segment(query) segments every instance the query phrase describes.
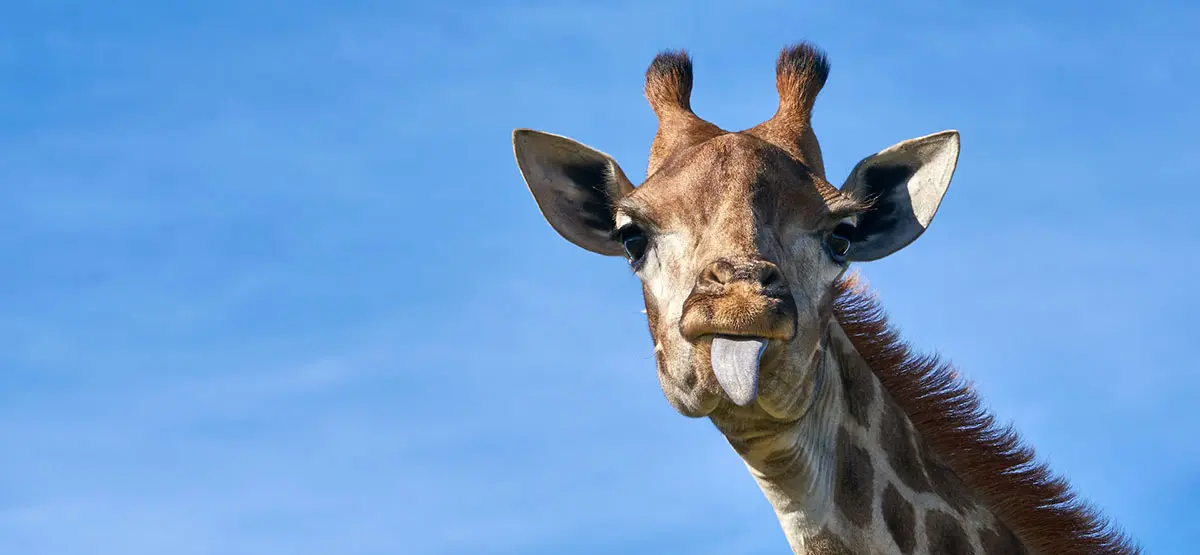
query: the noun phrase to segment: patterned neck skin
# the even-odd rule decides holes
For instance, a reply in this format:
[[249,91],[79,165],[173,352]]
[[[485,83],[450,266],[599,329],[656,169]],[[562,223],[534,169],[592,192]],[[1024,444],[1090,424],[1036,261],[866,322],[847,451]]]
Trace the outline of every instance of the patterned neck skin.
[[815,355],[815,360],[803,389],[811,400],[802,417],[793,422],[778,422],[754,407],[726,406],[709,416],[741,457],[775,511],[789,543],[795,553],[828,554],[959,554],[1028,553],[1014,534],[970,492],[956,474],[928,450],[909,419],[884,388],[835,320],[831,320],[828,333]]

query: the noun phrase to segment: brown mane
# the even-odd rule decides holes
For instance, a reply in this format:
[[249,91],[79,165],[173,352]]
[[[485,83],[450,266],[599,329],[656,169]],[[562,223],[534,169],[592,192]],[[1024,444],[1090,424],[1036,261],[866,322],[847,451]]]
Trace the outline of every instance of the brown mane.
[[1036,460],[1034,450],[1023,442],[1010,425],[1000,425],[983,406],[979,397],[948,363],[935,356],[914,354],[888,321],[877,300],[855,274],[839,283],[834,312],[846,334],[886,389],[910,418],[920,436],[1026,545],[1036,553],[1062,555],[1134,555],[1142,551],[1096,509],[1075,495],[1067,481]]

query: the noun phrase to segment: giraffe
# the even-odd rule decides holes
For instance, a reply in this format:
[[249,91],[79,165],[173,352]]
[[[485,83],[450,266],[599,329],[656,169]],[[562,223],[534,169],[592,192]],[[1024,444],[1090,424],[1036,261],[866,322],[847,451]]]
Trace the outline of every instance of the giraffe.
[[969,385],[945,361],[910,351],[850,264],[881,259],[917,240],[931,223],[959,161],[959,133],[949,130],[905,140],[860,160],[839,189],[826,179],[820,146],[811,125],[812,109],[830,71],[825,52],[802,41],[783,49],[775,65],[779,105],[773,117],[751,128],[732,133],[698,117],[689,106],[694,68],[686,51],[662,51],[646,71],[645,94],[658,120],[645,180],[636,188],[612,156],[566,137],[528,129],[513,130],[516,163],[542,215],[563,238],[590,252],[625,258],[640,281],[660,386],[668,402],[683,416],[709,419],[739,456],[775,512],[791,549],[797,554],[1084,554],[1131,555],[1141,549],[1037,458],[1011,427],[998,425]]

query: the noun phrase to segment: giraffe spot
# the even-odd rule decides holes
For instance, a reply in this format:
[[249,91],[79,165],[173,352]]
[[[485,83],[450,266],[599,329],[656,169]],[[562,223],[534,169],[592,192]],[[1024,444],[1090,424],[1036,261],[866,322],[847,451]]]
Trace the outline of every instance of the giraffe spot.
[[917,493],[921,493],[931,491],[931,486],[914,442],[918,440],[906,424],[907,417],[896,402],[888,402],[885,407],[879,432],[879,439],[886,453],[889,465],[904,484]]
[[959,523],[950,515],[942,511],[932,510],[926,514],[925,524],[929,555],[968,555],[973,553],[968,537]]
[[696,390],[699,383],[699,377],[698,373],[689,371],[684,373],[682,380],[683,387],[690,391]]
[[979,536],[980,542],[985,555],[1026,555],[1028,552],[1020,541],[1010,529],[1001,524],[999,530],[987,529],[979,529]]
[[872,514],[873,482],[874,471],[868,452],[854,443],[848,431],[843,428],[838,435],[837,459],[840,463],[837,474],[837,484],[835,492],[835,502],[848,520],[858,526],[866,526],[871,522]]
[[845,543],[826,529],[805,542],[806,553],[813,555],[854,555],[845,544]]
[[912,504],[902,497],[895,485],[889,483],[883,493],[882,504],[882,515],[887,528],[894,540],[901,553],[905,555],[911,555],[916,544],[915,528],[916,524],[916,511]]
[[847,410],[858,424],[864,427],[869,427],[869,410],[875,393],[872,377],[860,367],[842,362],[840,372]]
[[925,456],[927,475],[935,493],[955,511],[963,513],[974,505],[969,491],[959,476],[947,465],[939,460],[936,456],[932,456],[927,452]]

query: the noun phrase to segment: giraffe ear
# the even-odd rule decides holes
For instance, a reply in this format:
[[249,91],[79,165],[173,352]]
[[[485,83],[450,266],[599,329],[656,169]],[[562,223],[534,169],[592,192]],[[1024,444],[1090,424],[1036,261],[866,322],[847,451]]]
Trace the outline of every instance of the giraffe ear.
[[854,198],[869,202],[872,207],[857,216],[849,250],[844,258],[849,261],[871,261],[890,255],[916,240],[930,224],[950,183],[959,156],[959,135],[957,131],[949,130],[901,142],[860,161],[851,172],[841,190]]
[[513,134],[514,152],[519,169],[543,216],[560,235],[577,246],[596,253],[611,256],[620,256],[624,254],[623,246],[613,237],[614,225],[613,203],[633,190],[633,186],[613,158],[604,153],[565,137],[527,129],[516,129]]

